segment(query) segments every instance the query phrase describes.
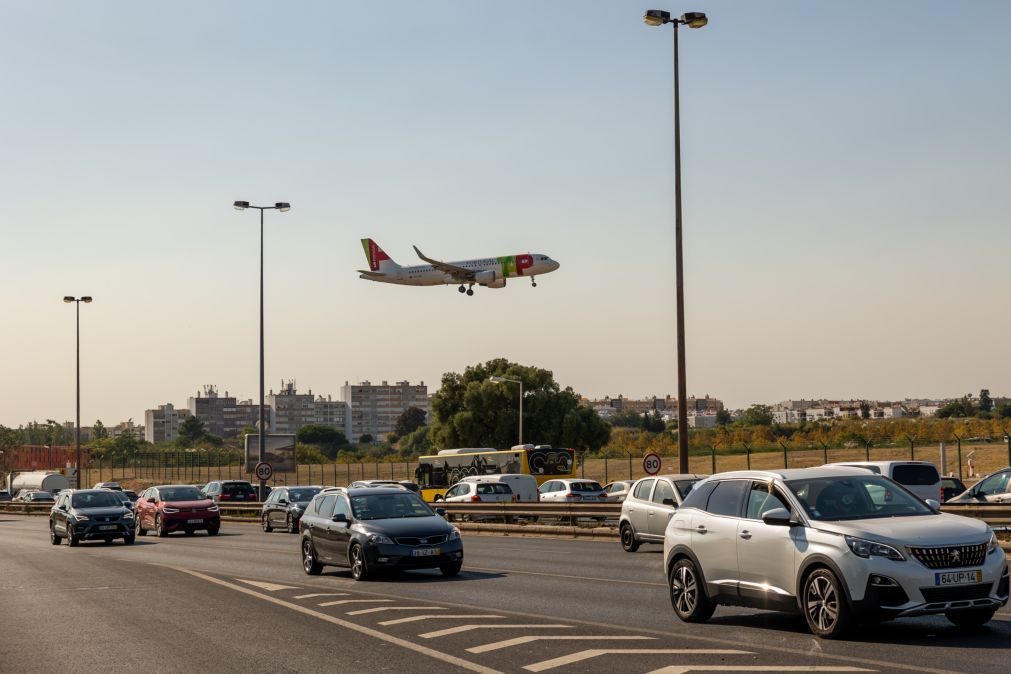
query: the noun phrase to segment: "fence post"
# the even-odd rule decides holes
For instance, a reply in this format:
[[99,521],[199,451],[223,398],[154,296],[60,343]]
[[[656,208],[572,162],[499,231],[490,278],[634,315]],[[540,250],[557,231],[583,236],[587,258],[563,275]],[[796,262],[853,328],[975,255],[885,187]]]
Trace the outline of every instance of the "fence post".
[[711,474],[716,474],[716,444],[710,446],[711,452]]
[[750,456],[750,445],[746,442],[743,443],[746,451],[746,463],[748,471],[751,469]]
[[605,453],[604,460],[604,482],[607,483],[609,482],[608,475],[608,459],[606,454]]
[[632,454],[626,450],[622,450],[628,455],[628,480],[634,479],[632,477]]
[[871,444],[872,444],[870,440],[866,440],[864,444],[865,444],[865,460],[870,461],[870,454]]
[[99,482],[104,481],[103,478],[103,462],[101,457],[100,456],[98,461],[99,467]]
[[961,438],[956,433],[951,433],[957,442],[958,474],[959,480],[962,480],[963,473],[962,472],[962,461]]
[[[915,460],[914,445],[914,439],[907,434],[906,433],[906,437],[910,443],[910,460]],[[1011,448],[1011,444],[1009,444],[1009,448]]]
[[380,479],[380,475],[379,470],[380,472],[378,460],[374,465],[375,465],[375,469],[376,479]]
[[829,464],[828,453],[828,447],[826,443],[819,441],[823,448],[823,464]]
[[783,449],[784,469],[788,468],[788,450],[786,445],[781,441],[777,441]]

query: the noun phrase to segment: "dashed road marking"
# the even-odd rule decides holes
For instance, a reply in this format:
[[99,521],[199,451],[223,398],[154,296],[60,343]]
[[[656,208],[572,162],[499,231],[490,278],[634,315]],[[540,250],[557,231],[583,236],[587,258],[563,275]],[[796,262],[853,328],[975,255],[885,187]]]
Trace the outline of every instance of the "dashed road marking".
[[385,626],[394,625],[432,619],[500,619],[504,616],[494,615],[482,615],[464,614],[440,615],[437,614],[433,615],[426,615],[414,616],[381,622],[379,624]]
[[434,606],[428,606],[406,607],[397,606],[395,607],[378,607],[347,612],[346,615],[361,615],[389,611],[402,611],[425,610],[446,610],[446,607]]
[[573,653],[568,655],[527,665],[524,669],[534,672],[539,672],[579,662],[604,655],[614,654],[619,655],[653,655],[672,654],[695,655],[754,655],[748,651],[725,649],[591,649]]
[[323,597],[350,596],[350,593],[312,593],[299,595],[294,596],[294,599],[305,599]]
[[346,599],[344,600],[338,600],[327,602],[319,603],[318,606],[323,607],[342,605],[353,603],[375,603],[392,602],[392,599]]
[[738,666],[716,665],[711,666],[699,665],[675,665],[655,670],[647,674],[686,674],[699,671],[722,672],[846,672],[874,672],[874,670],[842,666],[791,666],[787,665],[773,666],[758,666],[754,665]]
[[521,624],[496,624],[492,625],[480,624],[468,624],[425,633],[419,635],[420,638],[431,639],[481,629],[511,629],[554,628],[564,629],[572,627],[570,625],[560,624],[545,624],[541,625]]
[[477,654],[543,640],[584,640],[605,641],[620,640],[624,641],[629,640],[653,640],[655,637],[639,636],[595,636],[544,635],[542,636],[523,636],[466,649],[468,652]]
[[248,584],[264,590],[273,592],[274,591],[289,589],[300,589],[298,587],[265,582],[235,578],[236,581]]

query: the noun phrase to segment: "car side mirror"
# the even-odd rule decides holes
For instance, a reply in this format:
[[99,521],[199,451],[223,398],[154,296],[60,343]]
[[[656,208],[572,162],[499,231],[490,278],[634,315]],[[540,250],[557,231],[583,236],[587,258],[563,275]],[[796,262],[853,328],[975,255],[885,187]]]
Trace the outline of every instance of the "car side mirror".
[[66,512],[67,510],[67,506],[64,504],[60,504],[62,505],[58,506],[58,510],[59,510]]
[[986,492],[981,490],[977,490],[972,493],[973,498],[980,500],[985,501],[987,496]]
[[348,524],[349,522],[347,515],[343,513],[340,513],[333,515],[332,520],[334,522]]
[[937,500],[933,499],[926,499],[925,503],[926,503],[928,507],[935,512],[940,512],[940,504]]
[[793,520],[790,511],[784,508],[774,508],[762,514],[762,520],[765,524],[775,526],[795,526],[796,524]]
[[149,497],[146,499],[146,502],[154,504],[155,502],[156,504],[156,499],[153,497]]
[[672,498],[665,498],[661,501],[663,505],[673,507],[677,507],[677,505],[674,499]]
[[288,505],[288,500],[284,499],[279,499],[278,502],[279,505]]
[[437,515],[444,517],[446,516],[447,512],[445,508],[436,508],[435,510]]

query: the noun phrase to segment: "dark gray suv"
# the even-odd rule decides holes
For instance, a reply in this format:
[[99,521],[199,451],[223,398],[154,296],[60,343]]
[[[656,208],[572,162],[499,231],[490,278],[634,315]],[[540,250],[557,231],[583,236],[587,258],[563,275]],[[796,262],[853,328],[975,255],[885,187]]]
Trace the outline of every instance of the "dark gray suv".
[[455,576],[460,572],[463,561],[463,548],[459,531],[424,502],[417,494],[399,487],[327,488],[311,501],[300,521],[302,565],[306,574],[319,575],[325,565],[348,566],[354,580],[364,580],[377,572],[437,568],[446,576]]
[[93,489],[89,490],[65,490],[61,492],[51,511],[49,525],[52,545],[58,545],[66,537],[70,546],[77,546],[80,541],[101,539],[107,544],[118,538],[122,538],[127,545],[133,544],[135,539],[134,526],[135,519],[132,510],[124,506],[119,497],[109,489]]

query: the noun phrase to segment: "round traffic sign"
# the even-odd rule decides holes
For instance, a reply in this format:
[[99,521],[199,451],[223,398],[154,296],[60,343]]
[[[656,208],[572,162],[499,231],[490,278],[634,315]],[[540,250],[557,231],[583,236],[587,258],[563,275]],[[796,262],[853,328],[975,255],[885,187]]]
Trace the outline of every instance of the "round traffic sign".
[[269,463],[261,462],[256,464],[254,471],[257,478],[262,481],[267,481],[272,477],[273,471],[272,467]]
[[660,471],[661,465],[661,459],[659,455],[655,453],[650,453],[643,457],[642,465],[645,472],[649,475],[655,475]]

